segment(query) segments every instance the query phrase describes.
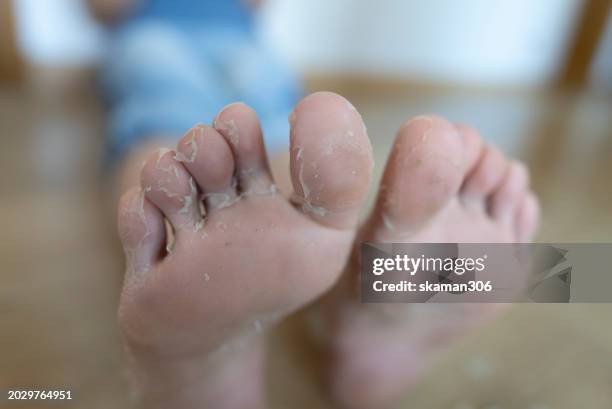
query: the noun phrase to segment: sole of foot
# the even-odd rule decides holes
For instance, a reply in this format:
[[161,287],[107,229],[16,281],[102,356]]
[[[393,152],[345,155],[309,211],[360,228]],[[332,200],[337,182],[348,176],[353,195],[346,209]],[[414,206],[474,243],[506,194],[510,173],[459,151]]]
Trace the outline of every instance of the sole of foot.
[[232,104],[221,111],[212,126],[196,126],[181,139],[175,150],[161,150],[147,159],[142,169],[140,186],[129,191],[121,198],[119,209],[119,231],[127,260],[127,270],[120,300],[119,321],[130,353],[138,370],[136,375],[147,407],[208,407],[231,409],[265,407],[261,382],[261,336],[268,326],[318,297],[337,281],[349,256],[356,231],[359,211],[369,187],[373,163],[371,147],[359,114],[343,97],[330,93],[316,93],[300,101],[291,117],[290,171],[295,191],[290,201],[277,193],[266,159],[260,127],[255,112],[244,104]]
[[331,327],[330,348],[329,389],[342,408],[359,409],[383,409],[395,403],[419,380],[438,354],[462,333],[500,312],[503,308],[497,304],[433,304],[413,305],[383,304],[371,305],[359,304],[355,291],[358,276],[357,249],[360,242],[467,243],[530,242],[538,224],[539,210],[537,200],[529,188],[528,173],[523,164],[505,158],[499,150],[485,143],[475,130],[465,125],[454,125],[441,118],[433,116],[419,116],[405,123],[399,130],[384,173],[375,207],[359,233],[347,272],[323,303]]

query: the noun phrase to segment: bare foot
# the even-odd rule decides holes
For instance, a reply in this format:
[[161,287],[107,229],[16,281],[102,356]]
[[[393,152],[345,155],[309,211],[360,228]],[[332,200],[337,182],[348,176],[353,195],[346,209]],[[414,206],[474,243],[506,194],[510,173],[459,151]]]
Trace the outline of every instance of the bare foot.
[[[127,258],[127,271],[119,309],[120,323],[137,372],[144,408],[263,408],[261,336],[267,326],[314,299],[334,284],[344,267],[354,239],[359,212],[371,178],[372,152],[360,116],[345,99],[331,93],[318,93],[305,98],[296,108],[291,118],[291,175],[295,192],[291,203],[276,192],[268,167],[256,113],[241,103],[228,106],[218,116],[213,127],[196,126],[180,141],[176,151],[163,150],[148,159],[141,173],[141,186],[123,195],[119,211],[119,230]],[[171,234],[166,233],[165,220],[169,223]]]
[[[478,134],[468,126],[454,125],[438,117],[422,116],[408,121],[399,131],[382,180],[375,208],[358,235],[356,246],[363,241],[433,243],[457,242],[466,243],[527,242],[531,240],[538,223],[538,203],[529,188],[527,170],[521,163],[507,160],[498,150],[484,143]],[[328,316],[332,316],[330,387],[334,396],[343,407],[372,409],[385,408],[394,403],[421,377],[436,355],[461,333],[499,311],[501,305],[489,304],[415,305],[385,304],[367,305],[359,303],[353,290],[358,276],[355,252],[346,274],[327,299]]]

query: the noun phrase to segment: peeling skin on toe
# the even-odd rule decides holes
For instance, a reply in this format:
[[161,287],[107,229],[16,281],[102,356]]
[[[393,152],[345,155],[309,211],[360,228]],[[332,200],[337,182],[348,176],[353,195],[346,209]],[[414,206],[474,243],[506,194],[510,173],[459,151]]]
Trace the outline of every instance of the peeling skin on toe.
[[260,196],[273,196],[279,193],[278,189],[276,185],[267,181],[263,179],[254,179],[251,184],[248,190],[241,193],[239,197]]
[[314,214],[319,216],[322,217],[326,216],[329,212],[328,210],[322,207],[313,205],[309,202],[304,202],[302,206],[302,211],[306,213]]
[[409,120],[406,124],[405,126],[412,124],[419,121],[427,121],[430,126],[433,124],[433,120],[431,116],[427,115],[417,115]]
[[192,132],[190,138],[185,142],[191,150],[189,157],[185,156],[181,151],[177,151],[174,157],[176,161],[187,163],[194,163],[198,152],[198,145],[196,141],[196,135],[200,141],[205,135],[205,127],[196,127]]
[[[313,214],[320,216],[324,216],[328,214],[328,210],[322,207],[318,206],[314,206],[311,202],[311,194],[312,192],[310,188],[306,183],[304,179],[304,170],[305,164],[303,158],[303,148],[297,148],[296,159],[300,164],[298,175],[298,180],[300,184],[303,196],[297,200],[301,202],[301,207],[303,212]],[[313,162],[312,166],[316,168],[316,163]],[[315,173],[315,179],[317,176]]]
[[161,166],[161,164],[156,165],[157,170],[161,171],[166,177],[159,175],[156,184],[152,186],[148,185],[145,189],[146,192],[155,191],[163,192],[168,198],[180,198],[180,200],[183,204],[183,208],[181,209],[181,213],[186,213],[195,200],[194,193],[198,191],[192,178],[189,179],[191,193],[185,196],[183,192],[177,192],[175,189],[183,183],[180,170],[172,163],[165,167]]
[[208,201],[209,205],[213,208],[217,209],[221,209],[229,207],[240,200],[240,196],[234,196],[227,193],[207,193],[202,196],[202,198]]
[[[203,230],[204,226],[204,220],[202,217],[195,225],[195,232],[199,232]],[[203,237],[205,237],[204,234]]]
[[[296,159],[299,163],[298,179],[302,192],[302,197],[294,195],[291,200],[301,206],[302,213],[312,214],[323,217],[329,214],[329,210],[320,206],[316,206],[312,204],[312,190],[305,181],[304,173],[306,165],[303,156],[303,148],[299,147],[296,147],[297,151],[296,155]],[[312,161],[311,166],[316,171],[317,167],[317,163]],[[315,172],[313,179],[318,179],[321,177]]]
[[[193,206],[194,201],[197,197],[197,189],[194,181],[191,176],[189,179],[190,190],[190,194],[183,197],[183,207],[179,210],[179,214],[188,214]],[[179,177],[177,174],[177,178]]]
[[[140,248],[144,245],[144,240],[152,234],[148,223],[147,222],[144,210],[144,203],[145,199],[144,195],[144,191],[141,191],[136,198],[131,201],[125,213],[136,215],[142,226],[144,226],[144,234],[142,234],[136,226],[134,229],[136,234],[140,237],[136,244],[130,246],[124,245],[124,250],[128,264],[127,270],[132,273],[144,272],[149,269],[149,265],[145,264],[138,264],[138,258],[133,256],[133,255],[138,253]],[[131,230],[126,233],[127,236],[131,235]],[[124,243],[128,243],[131,241],[124,239]]]
[[236,148],[238,147],[240,140],[240,136],[238,127],[235,121],[232,119],[226,121],[216,118],[214,124],[214,126],[219,129],[224,131],[228,133],[230,143]]
[[387,230],[391,231],[395,230],[395,227],[391,220],[387,214],[383,212],[381,215],[382,220],[384,225]]
[[149,226],[146,220],[144,209],[144,203],[145,199],[144,192],[140,192],[138,196],[137,200],[131,202],[128,212],[131,213],[136,214],[142,223],[145,227],[145,232],[139,244],[140,245],[143,240],[148,237],[151,233]]
[[171,152],[171,150],[167,148],[160,148],[157,153],[156,168],[162,170],[166,171],[169,169],[167,168],[162,168],[160,162],[163,157],[166,153]]
[[169,198],[174,198],[179,197],[179,195],[173,192],[172,192],[168,189],[160,184],[158,184],[158,186],[156,190],[163,192]]
[[170,256],[173,252],[174,246],[174,242],[168,242],[166,245],[166,251]]
[[304,170],[303,149],[301,148],[297,148],[296,159],[300,164],[300,166],[298,174],[298,178],[304,198],[304,200],[308,201],[309,199],[310,194],[310,190],[304,181],[304,175],[303,177]]
[[322,154],[326,156],[331,155],[336,151],[336,146],[345,147],[349,147],[353,149],[361,149],[360,144],[356,142],[355,133],[351,130],[347,130],[342,136],[340,140],[335,135],[331,135],[323,140],[321,144],[321,150]]
[[333,144],[329,138],[322,143],[322,153],[325,155],[330,155],[334,153],[334,148]]

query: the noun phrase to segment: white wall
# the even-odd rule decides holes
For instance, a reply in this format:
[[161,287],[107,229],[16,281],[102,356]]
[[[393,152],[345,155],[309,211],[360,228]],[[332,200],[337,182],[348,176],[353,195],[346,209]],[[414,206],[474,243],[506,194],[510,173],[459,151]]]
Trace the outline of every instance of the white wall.
[[318,71],[350,71],[472,83],[511,84],[527,85],[543,83],[555,73],[569,35],[573,29],[574,17],[582,0],[308,0],[273,0],[266,20],[270,23],[265,35],[289,56],[296,66]]
[[19,44],[26,58],[33,63],[52,66],[89,64],[96,61],[99,56],[103,41],[103,34],[101,29],[97,27],[87,13],[83,0],[13,0],[15,8]]
[[[507,85],[530,85],[543,83],[554,74],[573,24],[573,17],[581,0],[269,0],[263,18],[265,25],[261,33],[271,44],[281,50],[299,70],[329,72],[352,72],[467,83]],[[21,45],[29,60],[51,65],[93,62],[99,54],[102,38],[100,30],[88,19],[81,0],[13,0],[16,1]]]

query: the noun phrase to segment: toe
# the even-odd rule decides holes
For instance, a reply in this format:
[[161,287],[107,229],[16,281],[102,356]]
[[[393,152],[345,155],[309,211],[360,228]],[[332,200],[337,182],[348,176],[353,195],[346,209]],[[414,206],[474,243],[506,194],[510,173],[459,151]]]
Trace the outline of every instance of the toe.
[[198,125],[190,130],[178,143],[175,159],[181,162],[193,177],[203,194],[206,204],[206,210],[211,211],[216,208],[226,207],[236,199],[237,195],[233,182],[234,166],[233,154],[224,137],[216,129],[203,125]]
[[118,210],[118,231],[127,261],[127,269],[128,273],[147,271],[161,256],[165,243],[165,229],[163,216],[159,210],[145,198],[141,188],[134,188],[124,194],[120,200]]
[[509,164],[502,153],[495,147],[488,145],[483,148],[479,159],[473,169],[467,176],[461,189],[462,197],[466,203],[475,203],[484,208],[486,208],[488,198],[500,184],[507,173]]
[[215,118],[214,127],[226,140],[230,146],[235,158],[236,173],[238,178],[238,187],[242,196],[271,194],[276,191],[267,161],[260,124],[255,111],[243,103],[237,103],[226,106]]
[[353,228],[357,222],[359,211],[369,187],[373,165],[372,150],[361,116],[349,102],[339,95],[327,92],[319,92],[304,98],[296,107],[290,118],[291,134],[290,170],[294,192],[293,201],[307,214],[319,223],[336,228]]
[[462,138],[465,146],[465,155],[464,161],[466,168],[466,174],[471,173],[475,167],[484,149],[485,145],[479,133],[473,128],[464,124],[456,124],[455,126]]
[[540,217],[540,206],[537,198],[532,192],[528,192],[522,199],[517,208],[515,219],[515,231],[517,242],[523,243],[527,243],[532,241],[538,226]]
[[141,173],[141,185],[145,193],[145,197],[159,208],[170,222],[175,230],[194,229],[200,225],[201,218],[197,188],[193,179],[184,166],[175,159],[175,152],[163,149],[149,157],[144,166]]
[[501,183],[494,191],[490,198],[488,207],[491,217],[507,225],[513,221],[519,203],[524,196],[528,185],[528,172],[526,166],[520,162],[512,161],[508,166],[506,174]]
[[397,136],[384,173],[373,219],[374,225],[382,227],[388,230],[410,231],[427,222],[444,207],[458,190],[464,175],[464,145],[455,127],[444,119],[433,116],[420,116],[410,120],[402,126]]

